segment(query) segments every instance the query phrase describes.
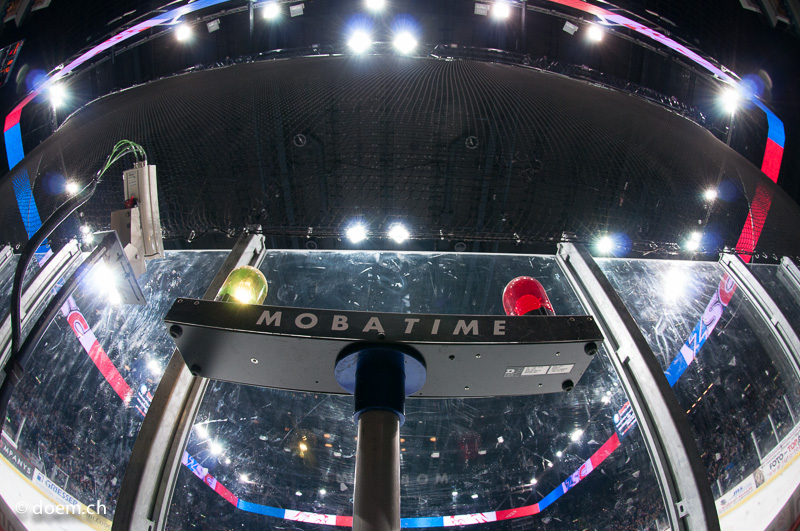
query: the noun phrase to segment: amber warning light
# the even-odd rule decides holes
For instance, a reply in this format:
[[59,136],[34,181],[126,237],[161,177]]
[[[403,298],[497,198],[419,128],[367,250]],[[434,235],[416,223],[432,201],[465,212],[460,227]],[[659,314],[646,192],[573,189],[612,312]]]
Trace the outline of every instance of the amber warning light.
[[503,292],[503,303],[504,309],[507,315],[515,316],[530,315],[556,315],[544,288],[541,283],[532,277],[521,276],[514,279],[508,283]]

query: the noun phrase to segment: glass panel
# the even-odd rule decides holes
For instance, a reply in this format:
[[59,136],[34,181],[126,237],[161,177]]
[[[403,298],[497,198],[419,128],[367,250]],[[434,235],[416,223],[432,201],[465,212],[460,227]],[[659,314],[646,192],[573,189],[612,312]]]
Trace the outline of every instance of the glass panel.
[[[102,516],[110,520],[115,508],[120,485],[131,450],[152,396],[175,346],[162,323],[163,316],[178,294],[200,297],[226,257],[226,252],[170,252],[165,259],[148,262],[148,271],[138,280],[149,303],[144,306],[116,306],[108,301],[109,283],[98,283],[97,266],[77,289],[69,303],[69,316],[58,315],[50,326],[30,360],[24,377],[12,395],[4,437],[16,446],[23,468],[17,467],[35,487],[66,504],[102,504]],[[16,502],[3,493],[9,505]]]
[[[486,518],[509,518],[508,510],[528,507],[513,516],[534,514],[533,506],[542,514],[490,525],[486,529],[561,529],[565,525],[603,529],[647,527],[662,529],[668,527],[659,488],[640,433],[633,428],[617,448],[613,417],[627,401],[606,352],[602,348],[570,394],[470,399],[408,399],[405,424],[401,429],[401,515],[409,526],[442,527],[446,517],[483,512]],[[352,397],[291,392],[213,382],[206,393],[189,439],[170,510],[167,528],[287,526],[310,530],[317,526],[297,521],[331,514],[327,522],[345,526],[352,511],[354,460],[356,445]],[[271,252],[261,267],[270,284],[266,304],[329,309],[353,309],[392,312],[487,314],[503,315],[501,295],[505,284],[518,275],[532,275],[542,282],[556,311],[562,315],[585,313],[552,257],[530,256],[356,252]],[[556,501],[573,472],[590,470],[589,459],[601,470],[591,474]]]
[[718,483],[716,495],[724,495],[744,480],[756,482],[780,470],[769,468],[767,453],[777,446],[776,430],[779,438],[788,434],[794,420],[785,404],[797,403],[800,387],[796,373],[748,299],[732,282],[726,285],[719,283],[726,275],[717,263],[604,259],[597,262],[624,301],[674,385],[673,389],[688,418],[712,484]]
[[10,308],[10,302],[12,291],[14,275],[14,272],[19,259],[19,256],[15,254],[9,260],[0,270],[0,306],[3,316],[8,312],[8,308]]
[[763,264],[755,264],[750,266],[750,270],[777,305],[797,334],[800,335],[800,292],[787,276],[780,266]]

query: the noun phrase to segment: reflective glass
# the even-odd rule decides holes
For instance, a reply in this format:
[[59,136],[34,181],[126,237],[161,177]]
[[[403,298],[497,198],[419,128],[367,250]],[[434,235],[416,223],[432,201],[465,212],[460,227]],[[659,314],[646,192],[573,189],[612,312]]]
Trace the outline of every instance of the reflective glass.
[[[434,528],[449,524],[476,524],[496,519],[498,523],[477,525],[489,529],[573,529],[667,528],[661,494],[641,436],[635,427],[619,442],[612,417],[627,403],[605,349],[601,349],[571,393],[468,399],[409,399],[406,404],[406,422],[401,429],[401,516],[405,525]],[[212,381],[205,396],[186,447],[168,518],[167,529],[216,528],[316,528],[311,522],[347,525],[352,509],[355,439],[352,397],[273,390]],[[261,268],[270,283],[266,304],[327,309],[352,309],[389,312],[503,315],[502,296],[504,285],[517,276],[529,274],[542,282],[558,315],[584,313],[553,257],[531,256],[365,252],[270,252]]]
[[800,335],[800,287],[793,282],[782,266],[763,264],[755,264],[750,266],[750,270],[777,305],[797,334]]
[[[35,488],[66,505],[101,503],[104,517],[96,524],[106,528],[114,512],[121,482],[142,420],[174,346],[161,320],[178,293],[201,297],[226,257],[226,252],[168,252],[166,259],[148,262],[148,271],[138,280],[149,304],[141,306],[117,305],[109,301],[110,287],[107,280],[99,278],[97,266],[79,286],[66,306],[70,309],[58,315],[50,325],[28,364],[25,375],[12,395],[3,440],[12,441],[24,467],[18,469]],[[10,505],[16,500],[5,499]]]
[[[779,473],[785,463],[782,453],[791,451],[788,434],[797,432],[787,404],[797,404],[800,396],[800,383],[791,364],[770,333],[769,327],[758,315],[753,304],[716,263],[645,260],[620,260],[602,259],[598,263],[630,311],[663,367],[692,428],[715,494],[719,497],[718,509],[721,513],[741,498],[736,492],[750,492],[774,474]],[[736,488],[741,484],[747,484],[745,491]]]

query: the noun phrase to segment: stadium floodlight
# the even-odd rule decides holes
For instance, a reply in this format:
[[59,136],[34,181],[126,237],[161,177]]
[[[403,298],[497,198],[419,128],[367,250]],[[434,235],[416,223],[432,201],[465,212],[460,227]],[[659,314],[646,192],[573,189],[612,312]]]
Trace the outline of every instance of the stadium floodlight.
[[738,90],[733,87],[729,87],[724,90],[720,96],[720,103],[723,109],[728,113],[732,115],[737,111],[741,100],[741,96]]
[[402,243],[409,238],[410,235],[407,229],[401,224],[395,224],[389,229],[388,235],[391,239],[397,243]]
[[65,191],[70,195],[75,195],[79,190],[79,186],[76,182],[72,181],[70,181],[66,183],[65,187]]
[[702,237],[702,234],[699,232],[692,232],[686,242],[684,246],[687,250],[691,251],[695,251],[699,249]]
[[600,42],[603,38],[604,31],[601,27],[595,24],[590,24],[587,29],[587,37],[590,41],[595,42]]
[[393,44],[397,51],[403,54],[408,54],[413,53],[417,45],[417,41],[411,33],[407,31],[403,31],[396,35]]
[[500,20],[506,19],[510,16],[511,10],[509,5],[506,1],[498,0],[492,4],[491,12],[493,17]]
[[268,289],[267,281],[262,272],[256,268],[248,265],[244,265],[236,268],[228,275],[217,295],[216,300],[224,302],[237,302],[247,304],[262,304],[266,297]]
[[281,15],[281,10],[280,5],[276,2],[269,2],[264,5],[262,12],[263,19],[272,20]]
[[184,42],[190,39],[192,34],[191,28],[187,23],[179,24],[175,30],[175,34],[176,38],[179,42]]
[[584,432],[580,429],[575,429],[571,435],[571,440],[574,442],[578,441],[582,436]]
[[50,87],[49,91],[50,95],[50,101],[53,108],[57,108],[64,104],[66,97],[66,91],[64,86],[60,84],[55,84]]
[[598,252],[602,254],[607,254],[613,251],[615,247],[615,242],[611,236],[605,235],[596,242],[595,247]]
[[367,230],[365,226],[361,223],[357,223],[348,227],[345,234],[349,241],[353,243],[358,243],[362,241],[367,238]]
[[355,53],[359,54],[368,50],[372,45],[372,38],[367,32],[360,30],[354,32],[348,41],[348,45]]
[[704,192],[704,196],[705,200],[710,201],[714,201],[717,197],[718,193],[717,190],[712,188],[713,189],[708,189]]
[[365,5],[368,10],[373,11],[379,11],[383,10],[386,6],[386,0],[365,0]]

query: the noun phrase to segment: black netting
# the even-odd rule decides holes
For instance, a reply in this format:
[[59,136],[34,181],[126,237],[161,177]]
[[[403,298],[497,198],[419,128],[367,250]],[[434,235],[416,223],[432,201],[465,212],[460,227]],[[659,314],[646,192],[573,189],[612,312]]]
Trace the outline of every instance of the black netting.
[[[586,242],[607,231],[626,234],[634,250],[676,252],[691,231],[703,230],[708,251],[736,245],[759,185],[758,208],[765,209],[764,192],[772,201],[757,252],[797,255],[799,246],[795,233],[800,220],[798,206],[747,161],[690,120],[638,97],[531,68],[463,60],[409,59],[375,56],[371,57],[317,57],[234,65],[177,76],[104,97],[76,113],[3,180],[2,240],[26,240],[12,190],[12,178],[28,172],[42,217],[65,199],[47,184],[60,175],[86,181],[96,172],[116,141],[125,138],[142,144],[158,172],[161,218],[166,238],[174,244],[212,232],[234,235],[252,223],[288,246],[286,237],[338,238],[349,221],[359,216],[380,233],[394,220],[404,219],[417,241],[462,241],[526,243],[561,241],[565,231]],[[122,162],[110,171],[80,219],[95,229],[110,226],[110,211],[122,208]],[[701,195],[710,186],[720,189],[720,197],[710,205]]]

